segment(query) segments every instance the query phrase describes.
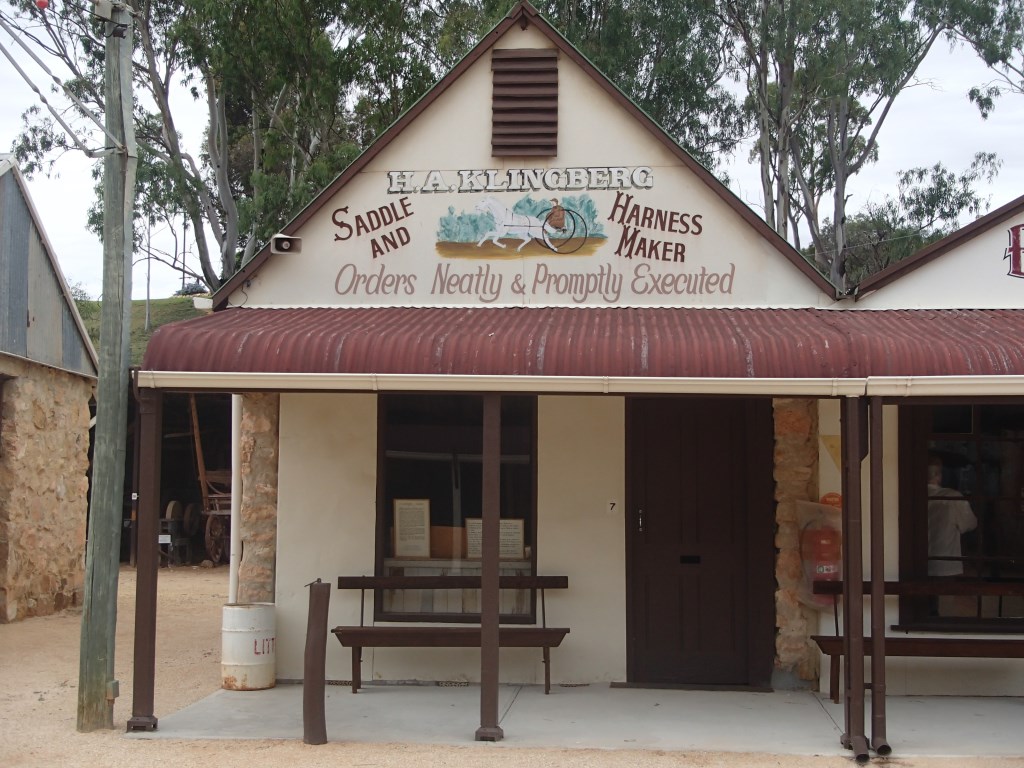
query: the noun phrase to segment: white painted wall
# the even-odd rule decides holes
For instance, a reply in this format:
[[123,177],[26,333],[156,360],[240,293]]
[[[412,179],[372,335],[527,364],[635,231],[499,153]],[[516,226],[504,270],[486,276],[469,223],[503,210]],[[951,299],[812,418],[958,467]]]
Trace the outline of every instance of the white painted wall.
[[[280,443],[277,556],[276,569],[277,631],[277,678],[301,680],[309,595],[305,585],[318,578],[332,583],[330,626],[359,623],[358,593],[345,599],[334,586],[338,575],[373,575],[374,568],[377,408],[374,394],[281,394],[280,409]],[[328,648],[328,678],[348,678],[349,656],[331,636]]]
[[[1019,695],[1024,686],[1024,660],[981,659],[890,658],[886,664],[887,694],[894,695]],[[899,577],[899,560],[898,407],[886,405],[883,410],[883,497],[885,538],[884,579],[895,582]],[[820,437],[819,484],[822,493],[841,490],[839,472],[825,446],[825,436],[839,436],[839,400],[819,400],[819,433]],[[870,578],[870,455],[862,465],[863,529],[863,565],[865,579]],[[899,622],[898,597],[886,597],[886,636],[905,635],[891,628]],[[817,633],[829,635],[835,633],[832,608],[820,610]],[[827,692],[829,675],[828,657],[822,656],[819,679],[821,691]],[[870,634],[870,597],[865,603],[864,622],[865,634]],[[870,681],[870,659],[866,663],[866,677]],[[943,637],[957,636],[942,632]]]
[[970,308],[1019,308],[1024,306],[1024,279],[1008,275],[1010,263],[1006,256],[1009,240],[1009,228],[1024,225],[1024,214],[1020,214],[996,225],[956,248],[858,300],[851,308],[859,309]]
[[[593,682],[625,679],[624,462],[624,400],[617,397],[548,397],[539,399],[538,574],[569,576],[569,590],[551,590],[547,596],[548,625],[572,629],[561,647],[552,651],[552,682]],[[376,477],[376,398],[372,395],[301,395],[282,395],[277,580],[277,678],[302,678],[308,595],[305,585],[319,577],[334,584],[337,576],[373,574]],[[479,681],[479,651],[472,649],[365,649],[362,674],[364,680],[418,680]],[[536,649],[501,649],[501,681],[533,683],[543,682],[541,652]],[[359,623],[359,592],[332,589],[329,626]],[[350,679],[350,652],[331,638],[328,646],[327,679]],[[367,595],[367,622],[372,618],[372,603]]]
[[[569,576],[569,590],[552,590],[547,597],[548,624],[572,629],[561,647],[552,652],[552,681],[570,683],[624,680],[626,672],[625,471],[625,404],[621,397],[552,396],[538,398],[538,574]],[[338,575],[373,574],[376,478],[376,396],[358,394],[304,395],[282,395],[277,580],[278,627],[277,676],[281,679],[301,679],[308,595],[305,585],[318,577],[333,583]],[[889,694],[1017,695],[1024,686],[1024,660],[890,659],[887,666]],[[369,649],[364,652],[363,680],[479,680],[479,652],[471,649]],[[886,579],[898,577],[897,408],[889,405],[884,411]],[[501,681],[537,683],[544,679],[539,650],[502,649]],[[359,593],[332,589],[330,625],[359,623]],[[331,638],[328,648],[328,679],[349,679],[350,654]],[[839,435],[838,401],[821,400],[819,436]],[[840,490],[837,469],[822,447],[820,491]],[[832,633],[832,612],[820,611],[818,633]],[[896,598],[887,598],[887,627],[898,621]],[[868,570],[869,514],[865,506],[865,574]],[[870,489],[869,464],[865,461],[863,494],[866,501]],[[827,663],[823,657],[822,680],[828,682]]]
[[619,397],[540,397],[538,404],[539,438],[538,573],[569,576],[569,590],[552,591],[548,599],[548,624],[572,628],[561,648],[553,652],[553,680],[573,682],[624,681],[626,673],[625,474],[625,400]]

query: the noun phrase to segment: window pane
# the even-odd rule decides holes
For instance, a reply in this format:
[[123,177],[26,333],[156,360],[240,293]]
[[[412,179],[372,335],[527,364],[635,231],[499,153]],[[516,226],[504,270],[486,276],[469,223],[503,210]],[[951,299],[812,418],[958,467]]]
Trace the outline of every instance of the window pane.
[[932,432],[938,434],[966,434],[972,432],[972,406],[938,406],[932,409]]
[[[384,492],[380,512],[387,541],[383,543],[384,560],[378,570],[384,575],[415,576],[480,575],[479,522],[482,516],[482,460],[483,400],[477,396],[411,396],[382,396],[381,438],[383,443],[382,475]],[[529,397],[502,397],[500,501],[502,522],[502,575],[533,574],[534,492],[534,399]],[[386,595],[379,606],[385,618],[476,621],[479,610],[479,590],[434,589],[430,590],[396,590]],[[395,545],[395,502],[397,498],[404,509],[429,507],[429,532],[424,532],[420,546],[409,546],[405,538],[397,551]],[[531,618],[533,609],[528,591],[501,590],[501,611],[508,620]]]
[[902,622],[937,629],[944,627],[961,631],[982,631],[1003,627],[1015,631],[1024,628],[1024,599],[1013,596],[980,595],[980,589],[971,593],[971,582],[994,584],[1024,580],[1024,407],[1015,405],[907,406],[906,411],[920,413],[924,418],[907,418],[906,444],[928,455],[903,466],[905,473],[900,482],[909,488],[901,515],[901,532],[910,543],[901,547],[904,579],[951,579],[965,583],[952,587],[968,593],[901,600]]
[[965,550],[963,539],[977,528],[977,517],[969,498],[974,490],[976,477],[973,445],[965,442],[933,441],[929,446],[927,497],[928,576],[959,576],[972,572],[974,563],[967,558],[976,554],[977,547],[968,542]]

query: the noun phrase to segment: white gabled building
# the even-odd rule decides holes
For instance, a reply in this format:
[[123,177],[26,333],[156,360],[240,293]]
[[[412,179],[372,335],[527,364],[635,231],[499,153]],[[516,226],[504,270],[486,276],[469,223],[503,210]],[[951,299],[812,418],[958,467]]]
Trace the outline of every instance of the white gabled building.
[[[1024,446],[1024,314],[1012,300],[1024,284],[980,265],[986,256],[945,252],[918,272],[936,271],[936,280],[915,288],[917,271],[856,300],[844,299],[789,245],[642,113],[524,1],[217,294],[212,316],[157,330],[137,378],[144,407],[156,414],[163,391],[233,391],[269,427],[253,454],[266,458],[242,482],[276,490],[276,500],[241,518],[274,544],[242,559],[242,579],[270,576],[261,597],[277,603],[277,678],[301,679],[308,583],[343,575],[511,573],[568,575],[569,589],[547,595],[548,620],[572,630],[552,656],[555,681],[754,688],[810,686],[827,666],[811,637],[832,625],[832,610],[810,591],[813,563],[802,548],[810,503],[840,495],[846,517],[845,571],[858,586],[872,555],[884,560],[884,581],[927,581],[926,468],[929,451],[944,450],[982,523],[963,543],[965,577],[1018,584],[1024,576],[1019,445]],[[889,693],[1016,693],[1024,679],[1021,660],[890,659]],[[1024,631],[1024,603],[1017,595],[932,614],[928,598],[891,598],[883,631],[969,635]],[[363,654],[363,679],[479,681],[478,651],[385,648]],[[434,590],[377,597],[369,621],[438,624],[476,621],[483,607],[477,594]],[[483,499],[484,414],[501,414],[500,495],[495,504]],[[542,681],[541,657],[530,648],[501,651],[501,681]],[[475,556],[476,520],[499,516],[505,522],[501,563]],[[336,591],[331,602],[331,625],[359,623],[359,594]],[[506,595],[498,608],[509,623],[537,621],[531,602]],[[958,304],[954,297],[970,275],[981,295],[1006,297],[1004,303]],[[348,655],[331,648],[327,677],[348,680]],[[854,673],[851,708],[864,707],[863,678]],[[881,543],[871,543],[867,533],[871,516],[885,527]],[[136,727],[156,726],[151,704],[133,720]],[[982,471],[995,462],[1004,468],[993,486]],[[152,598],[140,590],[141,622]],[[849,635],[864,634],[853,611]]]

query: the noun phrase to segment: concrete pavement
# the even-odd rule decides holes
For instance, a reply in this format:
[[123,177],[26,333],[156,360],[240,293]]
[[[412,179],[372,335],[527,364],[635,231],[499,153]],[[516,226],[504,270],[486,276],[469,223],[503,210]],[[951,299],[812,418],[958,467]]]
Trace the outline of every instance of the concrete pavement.
[[[596,684],[570,687],[555,686],[547,697],[540,686],[501,685],[499,711],[504,737],[497,747],[540,747],[752,752],[803,755],[850,755],[839,743],[843,720],[843,707],[812,691],[750,692],[623,688]],[[408,685],[370,684],[354,695],[344,686],[328,686],[325,704],[328,740],[339,742],[473,744],[480,717],[479,687],[475,685],[453,684]],[[1024,698],[972,697],[888,697],[887,735],[895,756],[1024,756]],[[286,683],[266,691],[219,691],[178,713],[158,713],[158,731],[129,733],[128,739],[302,739],[302,686]]]

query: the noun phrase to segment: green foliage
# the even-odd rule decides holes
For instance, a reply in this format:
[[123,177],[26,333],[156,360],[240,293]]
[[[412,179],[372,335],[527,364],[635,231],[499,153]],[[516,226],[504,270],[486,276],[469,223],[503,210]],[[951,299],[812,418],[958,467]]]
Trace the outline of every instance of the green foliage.
[[99,302],[94,300],[81,282],[77,282],[68,286],[71,297],[75,304],[79,314],[87,328],[87,329],[94,325],[97,337],[99,332]]
[[[438,242],[451,242],[456,243],[477,242],[488,232],[495,228],[495,223],[490,212],[455,212],[454,206],[449,206],[447,214],[439,220],[437,235]],[[584,222],[588,237],[606,237],[597,207],[592,198],[586,194],[576,196],[565,196],[559,199],[559,204],[567,210],[576,212]],[[544,221],[551,211],[554,203],[548,198],[535,199],[528,195],[519,199],[512,207],[513,213],[528,216]]]
[[440,219],[437,232],[437,242],[443,242],[462,243],[479,241],[486,233],[494,228],[493,218],[488,214],[460,212],[456,214],[454,206],[449,206],[447,215]]
[[658,0],[549,0],[537,3],[538,9],[585,55],[628,96],[705,166],[714,169],[744,136],[747,121],[736,98],[722,83],[728,64],[726,56],[730,43],[711,2],[662,2]]
[[[131,316],[132,322],[130,334],[131,365],[135,366],[140,365],[145,348],[154,331],[161,326],[168,323],[204,316],[205,312],[195,309],[191,295],[164,299],[150,300],[150,329],[145,331],[146,300],[132,300]],[[95,348],[99,351],[100,337],[100,301],[76,300],[86,330]]]
[[[881,204],[869,205],[846,220],[846,272],[849,285],[856,285],[872,274],[900,261],[932,242],[946,236],[963,224],[962,217],[975,218],[983,214],[988,205],[988,200],[979,196],[974,187],[981,181],[990,182],[998,172],[1000,163],[993,153],[978,153],[968,169],[958,174],[938,163],[928,168],[915,168],[898,173],[898,191],[895,197],[887,197]],[[830,220],[822,228],[822,239],[828,247],[835,247],[835,228]],[[813,249],[807,249],[806,254],[813,257]]]
[[[952,36],[973,18],[974,0],[809,0],[798,3],[752,0],[718,0],[724,22],[730,25],[743,48],[737,48],[736,66],[744,74],[749,96],[746,105],[760,132],[756,147],[770,224],[783,234],[802,219],[811,232],[816,263],[842,291],[848,281],[846,264],[847,182],[877,157],[877,136],[896,99],[913,78],[938,39]],[[821,203],[827,195],[831,198],[831,221],[839,223],[826,238]],[[982,4],[1005,3],[1019,4],[1020,0],[981,0]]]
[[973,87],[968,94],[969,100],[976,105],[983,118],[988,118],[995,108],[996,101],[1006,93],[1024,95],[1024,0],[961,0],[957,5],[958,18],[957,37],[971,46],[996,77],[996,81]]
[[186,284],[174,293],[175,296],[186,296],[190,297],[207,294],[209,289],[200,281],[196,280]]

